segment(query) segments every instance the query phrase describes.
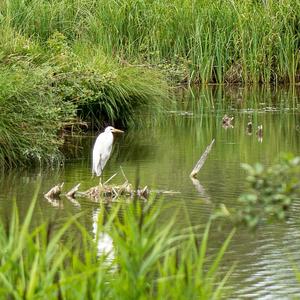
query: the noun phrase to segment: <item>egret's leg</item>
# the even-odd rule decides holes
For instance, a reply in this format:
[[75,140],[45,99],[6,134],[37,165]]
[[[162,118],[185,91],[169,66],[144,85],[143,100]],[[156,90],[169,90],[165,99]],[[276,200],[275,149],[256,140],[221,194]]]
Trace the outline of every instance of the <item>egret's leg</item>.
[[103,182],[102,184],[103,180],[103,176],[102,171],[99,177],[99,188],[102,189],[103,187]]
[[101,171],[99,183],[99,187],[102,188],[103,184],[102,186],[103,173],[103,169],[101,163],[101,159],[102,159],[100,154],[100,159],[99,163]]
[[103,174],[101,173],[99,181],[99,186],[102,187],[103,187],[103,183],[102,185],[103,179]]

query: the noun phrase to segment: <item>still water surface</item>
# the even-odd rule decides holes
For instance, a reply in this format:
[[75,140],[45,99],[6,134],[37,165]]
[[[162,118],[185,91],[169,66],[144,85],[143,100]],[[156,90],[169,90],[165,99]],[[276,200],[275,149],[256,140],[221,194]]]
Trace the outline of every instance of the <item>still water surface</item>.
[[[177,191],[174,195],[165,197],[162,201],[172,203],[174,208],[169,210],[170,218],[174,212],[180,212],[177,223],[178,229],[189,225],[205,224],[215,207],[224,203],[229,210],[237,206],[237,198],[245,189],[244,171],[240,167],[241,162],[254,163],[258,161],[268,165],[274,162],[282,152],[292,152],[299,155],[300,149],[300,101],[299,92],[296,88],[272,90],[247,90],[240,88],[230,89],[213,87],[199,91],[183,92],[162,117],[148,115],[142,116],[143,121],[133,128],[126,130],[125,134],[116,137],[112,157],[106,165],[104,179],[107,179],[122,167],[130,182],[135,182],[138,175],[141,186],[148,185],[154,190]],[[239,227],[234,237],[224,261],[224,271],[235,263],[236,267],[228,284],[231,288],[231,299],[293,299],[300,296],[300,282],[296,282],[293,267],[300,266],[300,201],[295,200],[290,219],[285,222],[261,225],[255,233]],[[86,199],[78,199],[78,202],[71,202],[65,198],[58,202],[48,202],[42,195],[59,182],[65,182],[65,191],[80,182],[82,191],[98,183],[98,179],[92,177],[90,155],[95,136],[86,136],[72,140],[79,146],[68,150],[76,153],[77,158],[68,160],[63,169],[45,170],[6,171],[2,176],[0,182],[0,217],[7,220],[11,213],[13,200],[15,197],[21,214],[25,214],[38,182],[42,181],[34,221],[38,223],[42,220],[51,219],[55,221],[57,227],[72,214],[82,211],[86,211],[82,221],[92,235],[95,231],[95,221],[100,205]],[[194,165],[214,137],[215,144],[204,166],[198,176],[199,182],[192,182],[189,175]],[[222,229],[213,224],[210,236],[210,248],[218,250],[231,229]],[[225,113],[234,117],[233,128],[222,128],[222,119]],[[255,133],[257,125],[263,125],[263,136],[260,140]],[[246,131],[247,124],[251,118],[253,125],[252,135]],[[124,181],[120,174],[113,182],[120,183]],[[109,239],[100,248],[111,247]]]

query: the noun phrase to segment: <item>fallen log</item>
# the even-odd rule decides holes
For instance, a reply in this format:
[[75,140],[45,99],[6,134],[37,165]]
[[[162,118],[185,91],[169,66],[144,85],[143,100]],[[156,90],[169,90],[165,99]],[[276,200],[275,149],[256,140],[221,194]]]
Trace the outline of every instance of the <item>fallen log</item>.
[[197,162],[192,171],[190,174],[190,177],[195,178],[200,170],[204,164],[211,149],[215,141],[215,139],[213,139],[211,143],[207,147],[205,151]]

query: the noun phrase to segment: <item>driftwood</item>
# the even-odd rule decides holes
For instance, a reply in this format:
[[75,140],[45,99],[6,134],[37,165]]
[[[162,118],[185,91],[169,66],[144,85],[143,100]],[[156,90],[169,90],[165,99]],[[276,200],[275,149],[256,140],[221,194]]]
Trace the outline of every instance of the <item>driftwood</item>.
[[55,186],[48,191],[45,195],[46,198],[49,199],[59,199],[60,194],[61,194],[64,183],[63,183],[59,185],[57,185]]
[[113,200],[114,200],[120,196],[130,197],[131,198],[135,196],[136,196],[143,199],[147,199],[150,193],[150,189],[146,186],[143,188],[138,188],[137,190],[133,189],[131,184],[127,181],[126,181],[121,185],[114,186],[108,185],[101,185],[93,187],[84,192],[81,192],[77,194],[82,197],[87,197],[93,199],[99,199],[100,197],[109,198]]
[[75,198],[75,195],[79,188],[80,184],[80,183],[78,184],[71,189],[67,194],[66,192],[66,196],[71,198]]
[[195,178],[200,170],[204,164],[211,149],[215,141],[215,139],[213,139],[211,143],[207,147],[205,151],[200,158],[196,164],[190,175],[190,177],[194,177]]
[[[135,196],[142,199],[147,199],[150,193],[150,189],[146,186],[142,188],[133,189],[131,184],[127,180],[121,185],[109,185],[105,184],[92,187],[87,190],[88,191],[80,192],[79,189],[80,183],[75,186],[68,192],[64,194],[71,202],[77,206],[81,206],[79,202],[74,199],[78,196],[81,197],[85,197],[89,198],[93,200],[97,200],[102,197],[107,199],[114,200],[120,196],[123,196],[132,198]],[[63,184],[57,185],[50,189],[48,193],[45,194],[45,198],[49,201],[54,199],[56,200],[60,199],[60,197],[62,190]],[[115,176],[112,176],[107,182]]]

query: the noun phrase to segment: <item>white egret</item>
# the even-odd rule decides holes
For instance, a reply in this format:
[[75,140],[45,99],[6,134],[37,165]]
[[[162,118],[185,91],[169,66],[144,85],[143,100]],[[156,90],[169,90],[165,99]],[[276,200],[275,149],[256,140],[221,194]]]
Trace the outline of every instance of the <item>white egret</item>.
[[94,145],[93,150],[93,160],[92,171],[94,175],[95,173],[97,177],[101,175],[106,164],[110,156],[112,150],[113,138],[113,133],[116,132],[124,132],[111,126],[109,126],[105,128],[105,129],[97,138]]

